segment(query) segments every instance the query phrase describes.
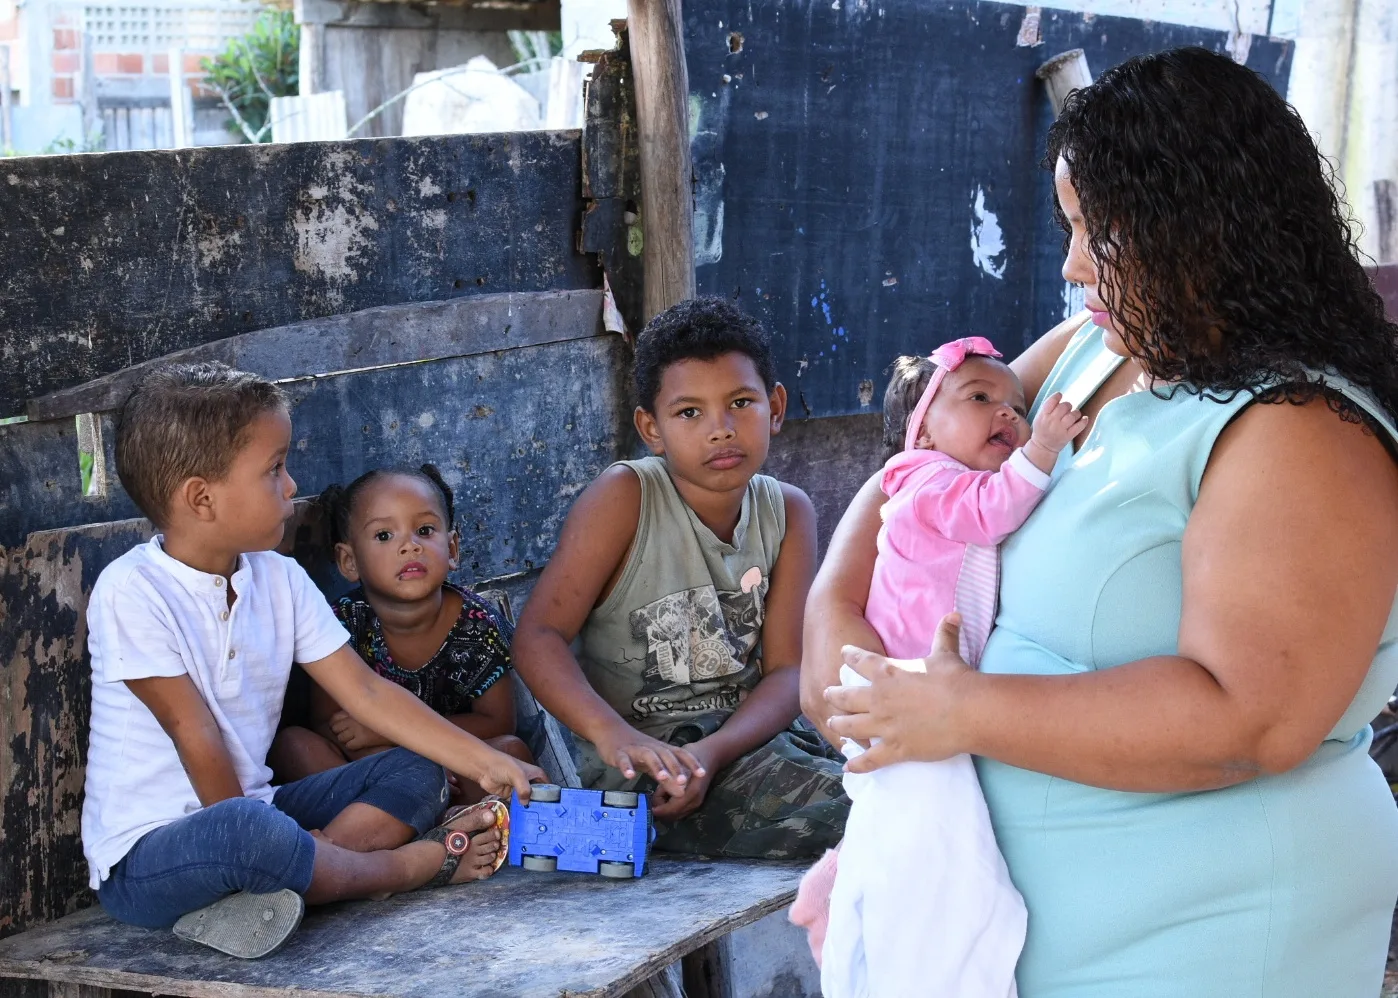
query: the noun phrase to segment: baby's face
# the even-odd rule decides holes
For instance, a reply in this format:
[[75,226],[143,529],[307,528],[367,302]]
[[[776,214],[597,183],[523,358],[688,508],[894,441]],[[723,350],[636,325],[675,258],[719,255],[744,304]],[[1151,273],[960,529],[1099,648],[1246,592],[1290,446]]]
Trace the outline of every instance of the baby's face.
[[928,408],[916,445],[920,449],[937,449],[975,470],[998,470],[1013,451],[1028,442],[1030,435],[1024,390],[1018,379],[1006,365],[989,357],[970,357],[956,370],[946,376]]

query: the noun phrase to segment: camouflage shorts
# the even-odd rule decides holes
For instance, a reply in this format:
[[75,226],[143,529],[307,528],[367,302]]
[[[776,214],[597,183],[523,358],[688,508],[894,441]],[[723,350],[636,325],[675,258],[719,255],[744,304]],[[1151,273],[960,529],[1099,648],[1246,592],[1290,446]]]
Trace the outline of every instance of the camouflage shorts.
[[[700,808],[676,824],[656,823],[656,849],[669,852],[750,859],[811,859],[840,842],[850,806],[842,784],[843,758],[803,719],[798,719],[792,726],[761,747],[739,758],[716,775]],[[654,781],[645,776],[624,787],[650,793],[655,789]],[[604,779],[587,782],[591,785],[611,782]]]

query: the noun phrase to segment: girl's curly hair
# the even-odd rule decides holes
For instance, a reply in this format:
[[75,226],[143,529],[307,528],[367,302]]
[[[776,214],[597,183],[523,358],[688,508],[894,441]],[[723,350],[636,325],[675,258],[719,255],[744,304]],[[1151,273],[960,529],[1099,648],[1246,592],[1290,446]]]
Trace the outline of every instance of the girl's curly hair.
[[[1322,386],[1315,371],[1330,370],[1367,389],[1390,415],[1398,415],[1398,326],[1385,319],[1383,303],[1361,265],[1348,210],[1336,191],[1333,169],[1321,156],[1299,116],[1261,76],[1226,57],[1200,48],[1183,48],[1129,60],[1069,96],[1049,135],[1044,166],[1052,171],[1062,156],[1083,211],[1090,253],[1099,264],[1099,292],[1132,355],[1156,378],[1222,402],[1245,390],[1272,385],[1258,401],[1303,403],[1322,395],[1347,419],[1358,413]],[[1055,198],[1055,214],[1066,232],[1069,226]]]
[[332,551],[335,544],[347,542],[350,534],[350,523],[356,503],[365,487],[380,478],[399,476],[420,480],[432,486],[440,496],[445,528],[449,531],[455,529],[454,494],[435,465],[427,463],[417,467],[397,467],[374,469],[364,473],[346,486],[335,484],[324,487],[317,500],[317,504],[323,512],[328,526],[327,537]]

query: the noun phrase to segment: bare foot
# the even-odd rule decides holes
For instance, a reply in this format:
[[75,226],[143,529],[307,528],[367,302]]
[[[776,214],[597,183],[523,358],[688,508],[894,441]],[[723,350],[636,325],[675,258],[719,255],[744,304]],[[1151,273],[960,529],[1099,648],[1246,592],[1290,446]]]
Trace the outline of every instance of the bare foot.
[[470,837],[470,843],[449,883],[455,884],[488,878],[494,871],[497,859],[503,846],[502,837],[495,823],[495,811],[491,808],[484,807],[464,812],[447,823],[447,827],[467,833]]

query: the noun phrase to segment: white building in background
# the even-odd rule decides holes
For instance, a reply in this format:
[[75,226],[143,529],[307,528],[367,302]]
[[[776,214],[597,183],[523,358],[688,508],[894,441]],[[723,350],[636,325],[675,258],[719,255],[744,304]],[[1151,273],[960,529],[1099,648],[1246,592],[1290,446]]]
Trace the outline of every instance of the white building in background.
[[[252,0],[0,0],[0,89],[8,74],[10,94],[10,147],[19,152],[37,152],[47,148],[84,148],[99,141],[106,149],[153,148],[232,141],[222,126],[228,114],[199,89],[202,59],[223,49],[229,39],[246,33],[263,7]],[[173,106],[186,109],[179,123],[172,110],[172,93],[177,91]]]

